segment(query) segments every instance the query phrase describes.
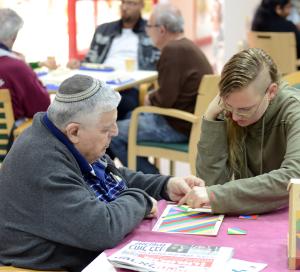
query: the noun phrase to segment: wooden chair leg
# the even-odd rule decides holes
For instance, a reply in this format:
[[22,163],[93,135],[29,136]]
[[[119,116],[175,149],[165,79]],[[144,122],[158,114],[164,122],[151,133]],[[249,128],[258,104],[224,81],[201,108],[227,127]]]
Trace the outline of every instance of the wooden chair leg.
[[169,163],[170,175],[175,176],[175,162],[171,160],[170,161]]
[[158,158],[154,158],[154,164],[157,168],[160,172],[160,159]]

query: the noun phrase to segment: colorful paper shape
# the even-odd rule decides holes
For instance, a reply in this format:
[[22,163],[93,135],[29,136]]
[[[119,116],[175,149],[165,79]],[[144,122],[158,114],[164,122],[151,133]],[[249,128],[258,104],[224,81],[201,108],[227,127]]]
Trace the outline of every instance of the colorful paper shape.
[[167,205],[167,206],[163,213],[158,220],[153,229],[153,231],[172,233],[192,234],[201,235],[207,235],[216,236],[222,222],[224,215],[213,215],[209,213],[194,211],[187,211],[186,207],[183,207],[175,205]]
[[212,210],[210,206],[204,206],[200,208],[191,208],[187,205],[179,205],[179,207],[180,207],[186,211],[188,212],[192,211],[201,212],[212,213]]
[[239,218],[241,219],[256,220],[258,217],[258,215],[240,215]]
[[243,235],[247,234],[247,231],[245,230],[243,230],[237,227],[231,227],[233,228],[229,228],[228,227],[227,234],[232,235]]

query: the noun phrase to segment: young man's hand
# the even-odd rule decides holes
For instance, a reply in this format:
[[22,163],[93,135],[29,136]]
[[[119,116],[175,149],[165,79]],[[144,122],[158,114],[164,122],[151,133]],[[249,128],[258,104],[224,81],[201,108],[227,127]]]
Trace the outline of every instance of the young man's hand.
[[182,177],[173,177],[169,179],[167,186],[167,193],[172,201],[178,202],[181,199],[187,194],[196,186],[205,186],[205,182],[201,179],[191,175],[192,176]]
[[181,199],[178,204],[181,205],[185,204],[189,206],[191,208],[200,208],[200,207],[209,205],[210,203],[206,188],[207,187],[202,187],[196,186],[192,189],[191,189],[189,193],[188,193],[182,198]]

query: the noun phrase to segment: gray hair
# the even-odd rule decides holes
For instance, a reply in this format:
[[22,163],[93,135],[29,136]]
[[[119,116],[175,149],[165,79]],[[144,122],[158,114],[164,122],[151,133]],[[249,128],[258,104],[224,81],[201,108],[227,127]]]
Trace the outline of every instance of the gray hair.
[[[59,129],[63,130],[69,123],[74,122],[80,123],[82,124],[94,122],[102,113],[111,111],[116,109],[121,99],[120,94],[112,89],[110,86],[101,81],[85,75],[76,75],[69,78],[62,82],[59,89],[58,94],[47,110],[48,117]],[[91,90],[92,86],[97,86],[97,90],[90,92],[90,96],[86,96],[81,99],[78,99],[78,95],[85,94],[87,90]],[[67,96],[71,97],[68,101],[64,100]],[[64,96],[64,99],[58,98]]]
[[15,37],[23,25],[23,20],[14,10],[7,8],[1,8],[0,11],[0,41],[5,43],[7,41]]
[[180,33],[184,32],[184,21],[182,16],[180,10],[174,7],[169,4],[157,4],[154,9],[153,14],[155,17],[155,22],[157,25],[161,25],[165,27],[168,32],[175,33]]

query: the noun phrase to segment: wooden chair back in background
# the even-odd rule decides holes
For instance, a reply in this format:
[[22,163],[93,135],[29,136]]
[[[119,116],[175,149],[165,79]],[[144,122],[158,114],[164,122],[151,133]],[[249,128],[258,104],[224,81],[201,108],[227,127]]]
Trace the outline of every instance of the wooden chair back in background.
[[288,74],[284,76],[283,75],[283,80],[287,81],[289,84],[290,85],[296,88],[300,89],[300,71],[296,71],[298,72],[295,72]]
[[297,70],[297,59],[296,40],[294,32],[264,32],[250,31],[248,34],[248,44],[250,48],[260,48],[270,55],[277,65],[278,69],[282,75],[288,74],[293,72]]

